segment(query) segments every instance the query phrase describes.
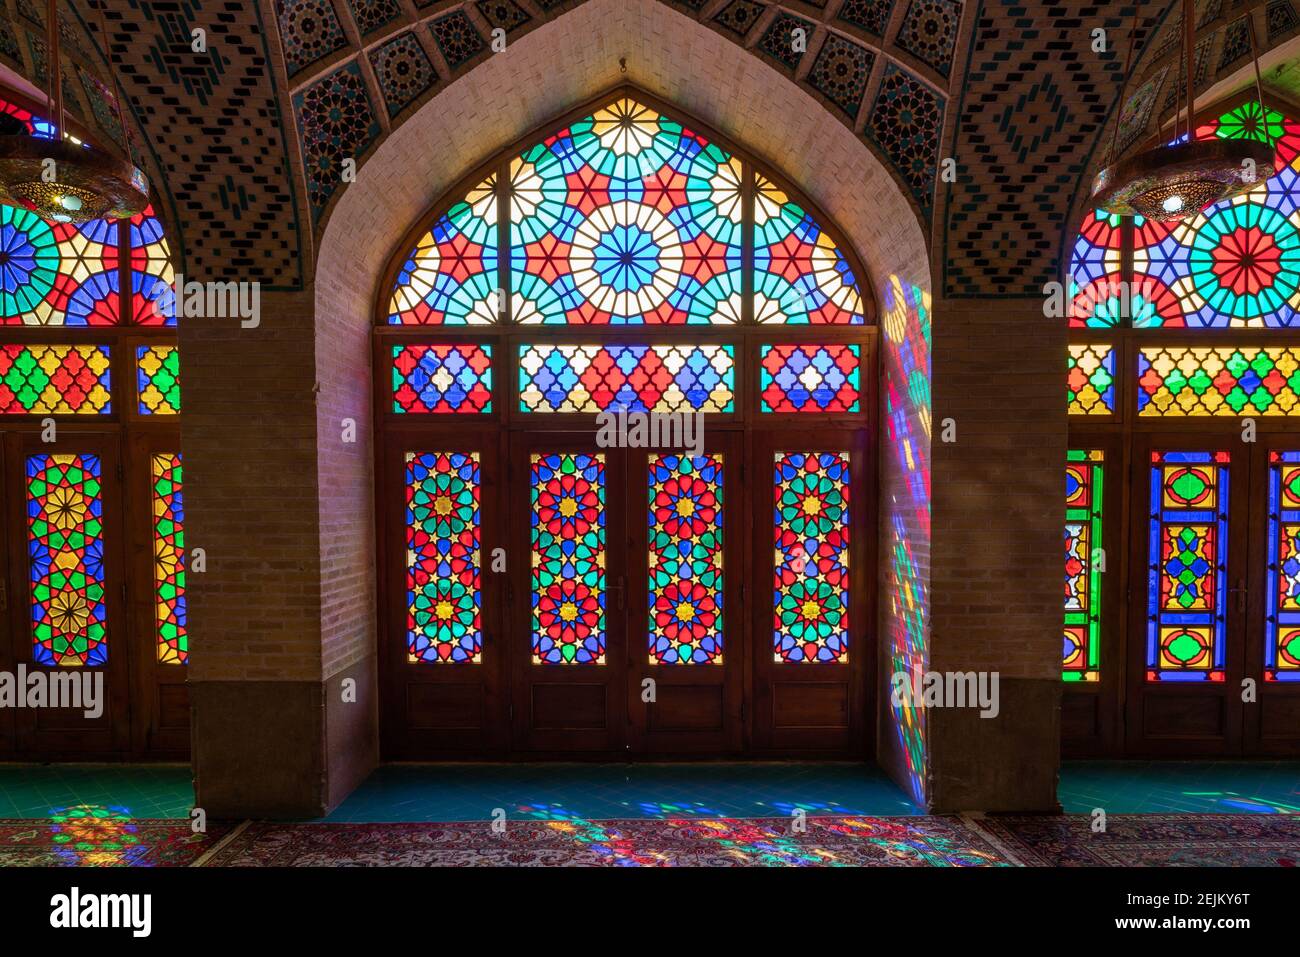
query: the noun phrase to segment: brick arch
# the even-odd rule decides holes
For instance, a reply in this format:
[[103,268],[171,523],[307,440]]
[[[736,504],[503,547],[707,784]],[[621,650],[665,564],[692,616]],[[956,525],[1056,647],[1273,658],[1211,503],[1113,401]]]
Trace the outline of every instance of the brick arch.
[[[886,537],[881,559],[895,551],[895,537],[905,534],[916,558],[915,581],[881,570],[881,660],[898,660],[893,646],[905,632],[915,639],[903,655],[923,655],[928,525],[916,517],[929,503],[916,500],[916,475],[928,469],[929,320],[931,277],[926,228],[910,197],[863,140],[798,85],[723,37],[653,0],[590,0],[565,15],[563,30],[551,23],[522,37],[432,98],[379,144],[332,209],[319,243],[314,284],[317,452],[320,528],[322,657],[328,664],[326,678],[373,657],[375,628],[371,337],[373,305],[389,257],[413,223],[467,173],[534,129],[622,83],[632,83],[716,129],[800,187],[844,233],[866,271],[882,322],[883,388],[893,396],[889,443],[883,443],[880,488],[889,501],[880,519]],[[923,771],[886,744],[879,758],[917,796]],[[357,442],[346,446],[334,441],[344,418],[357,424]],[[893,623],[891,609],[909,608],[910,623]],[[890,380],[904,365],[912,379]],[[908,739],[901,733],[881,732],[890,741]],[[908,599],[890,601],[903,588]]]

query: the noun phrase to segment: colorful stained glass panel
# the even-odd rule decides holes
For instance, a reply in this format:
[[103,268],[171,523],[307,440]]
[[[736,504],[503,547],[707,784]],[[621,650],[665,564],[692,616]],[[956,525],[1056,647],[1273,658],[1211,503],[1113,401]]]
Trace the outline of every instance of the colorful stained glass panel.
[[754,274],[755,318],[760,323],[797,324],[862,324],[864,320],[862,301],[857,281],[841,249],[810,214],[767,178],[758,173],[756,177]]
[[34,663],[56,667],[106,664],[108,654],[104,559],[101,457],[90,454],[48,453],[26,458],[26,506]]
[[699,323],[734,323],[740,320],[742,287],[741,170],[739,161],[686,126],[632,99],[622,98],[529,148],[512,162],[510,203],[512,292],[515,320],[524,323],[603,325],[651,325]]
[[427,452],[405,454],[407,561],[407,649],[410,662],[439,664],[478,664],[482,658],[480,508],[480,462],[478,452]]
[[497,176],[493,174],[470,191],[466,198],[449,209],[420,240],[402,265],[390,300],[388,324],[441,325],[476,325],[497,322],[502,305],[499,294],[497,207]]
[[129,228],[131,279],[131,300],[129,308],[133,323],[140,325],[175,325],[175,278],[169,249],[162,223],[150,205],[145,211],[131,218]]
[[26,209],[0,205],[0,325],[44,325],[97,326],[114,325],[120,323],[118,223],[96,219],[80,225],[47,222]]
[[1300,682],[1300,452],[1271,450],[1269,456],[1268,531],[1266,618],[1264,657],[1264,680],[1270,682]]
[[723,643],[723,456],[717,454],[694,456],[666,455],[652,456],[649,462],[648,566],[649,608],[649,664],[722,664]]
[[1141,347],[1138,358],[1138,408],[1140,417],[1293,415],[1300,406],[1300,349],[1280,347],[1250,348],[1248,347]]
[[727,345],[650,346],[640,345],[552,345],[530,344],[519,346],[519,396],[521,412],[732,412],[734,405],[734,347]]
[[0,414],[72,414],[95,415],[111,413],[111,366],[109,346],[94,344],[66,345],[30,345],[4,344],[0,347]]
[[861,411],[861,347],[855,344],[793,344],[769,345],[760,346],[760,399],[762,412],[804,412],[855,413]]
[[1111,345],[1089,344],[1071,344],[1069,348],[1067,380],[1068,414],[1073,415],[1109,415],[1115,412],[1115,350]]
[[438,344],[434,345],[392,345],[392,365],[393,413],[479,413],[491,411],[492,378],[490,345],[468,344]]
[[1071,253],[1070,270],[1070,286],[1071,306],[1069,321],[1070,327],[1114,327],[1122,323],[1124,313],[1122,259],[1123,219],[1100,210],[1088,212],[1081,226]]
[[605,456],[600,453],[552,453],[531,455],[532,659],[535,664],[562,665],[605,664],[606,617],[605,559],[606,538],[605,483]]
[[139,415],[171,415],[180,413],[181,402],[179,378],[179,349],[174,345],[141,345],[136,347],[137,392],[137,407]]
[[1067,455],[1066,475],[1065,579],[1063,679],[1067,681],[1096,681],[1100,678],[1099,665],[1101,606],[1101,563],[1095,560],[1096,550],[1103,548],[1102,538],[1104,454],[1101,450],[1080,451],[1070,450]]
[[1295,324],[1296,307],[1300,304],[1300,222],[1297,178],[1300,174],[1300,125],[1271,108],[1266,112],[1257,101],[1249,101],[1197,129],[1197,138],[1251,139],[1272,144],[1276,149],[1275,174],[1264,184],[1250,192],[1215,205],[1188,220],[1174,223],[1145,222],[1135,228],[1134,260],[1135,284],[1144,303],[1134,310],[1134,325],[1149,327],[1287,327]]
[[850,461],[848,452],[778,452],[775,456],[774,491],[775,570],[774,579],[774,661],[788,663],[848,663],[849,630]]
[[1151,453],[1148,539],[1147,681],[1223,681],[1225,677],[1225,635],[1227,582],[1226,551],[1228,527],[1229,475],[1229,452],[1156,451]]
[[181,457],[178,452],[152,455],[151,467],[157,660],[162,664],[188,664],[188,643],[185,586],[186,564],[184,535],[183,476]]

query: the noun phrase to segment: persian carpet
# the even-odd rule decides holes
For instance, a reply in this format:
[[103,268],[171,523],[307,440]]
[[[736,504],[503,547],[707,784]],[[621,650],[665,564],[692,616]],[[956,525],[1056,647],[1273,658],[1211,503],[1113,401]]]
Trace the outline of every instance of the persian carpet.
[[1003,866],[1009,863],[987,839],[955,817],[903,817],[889,818],[809,816],[804,831],[794,830],[791,818],[753,819],[636,819],[591,821],[583,819],[507,821],[499,834],[490,821],[406,824],[305,824],[251,823],[201,862],[203,866],[351,865],[356,866]]
[[1127,814],[1107,816],[1105,832],[1093,833],[1090,815],[1049,816],[997,815],[966,819],[985,833],[994,844],[1026,866],[1268,866],[1295,867],[1300,860],[1300,816],[1263,814],[1163,814],[1159,815]]
[[210,824],[205,834],[194,834],[187,819],[134,819],[127,814],[97,807],[68,809],[40,819],[0,819],[0,866],[135,866],[158,867],[190,866],[232,832],[234,824]]

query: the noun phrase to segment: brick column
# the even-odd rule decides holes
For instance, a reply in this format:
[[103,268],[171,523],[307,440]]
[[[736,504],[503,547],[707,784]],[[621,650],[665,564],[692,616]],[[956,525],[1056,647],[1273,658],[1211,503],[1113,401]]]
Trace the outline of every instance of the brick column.
[[[1044,319],[1039,301],[946,301],[935,305],[933,353],[934,441],[930,669],[936,671],[998,671],[1000,679],[1000,715],[983,720],[976,709],[936,708],[926,712],[929,764],[929,804],[933,810],[1057,810],[1062,609],[1061,550],[1066,423],[1064,396],[1065,324]],[[955,421],[956,442],[941,441],[946,417]]]

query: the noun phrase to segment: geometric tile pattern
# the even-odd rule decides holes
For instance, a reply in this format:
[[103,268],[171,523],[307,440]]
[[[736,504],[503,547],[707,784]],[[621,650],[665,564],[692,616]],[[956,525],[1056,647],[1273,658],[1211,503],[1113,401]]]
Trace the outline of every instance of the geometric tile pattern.
[[503,30],[508,34],[529,21],[530,16],[512,0],[479,0],[476,4],[477,9],[494,30],[499,29]]
[[908,186],[920,207],[928,213],[933,204],[938,162],[939,140],[943,125],[944,105],[941,97],[928,86],[904,69],[891,63],[887,68],[876,97],[868,124],[868,133],[879,146]]
[[308,179],[308,196],[314,217],[319,217],[334,192],[343,185],[344,160],[352,159],[359,164],[359,159],[381,133],[359,67],[355,62],[350,62],[296,95],[294,99]]
[[432,22],[431,29],[439,49],[450,68],[454,70],[488,47],[468,17],[462,12],[456,12]]
[[889,20],[894,0],[844,0],[837,15],[839,19],[879,37],[883,37]]
[[866,48],[832,33],[822,46],[806,81],[852,117],[857,117],[876,54]]
[[734,0],[714,17],[713,21],[732,33],[742,37],[749,32],[765,11],[767,6],[750,0]]
[[956,0],[912,0],[909,6],[897,40],[898,45],[946,77],[950,72],[962,10],[962,4]]
[[360,33],[364,35],[374,32],[401,17],[401,10],[395,0],[347,0],[354,20]]
[[795,70],[807,49],[815,28],[815,24],[790,14],[780,13],[770,24],[759,41],[758,48],[778,62],[791,70]]
[[290,77],[315,61],[347,45],[347,40],[330,0],[276,0],[276,10],[280,36]]
[[436,82],[438,78],[435,70],[413,32],[406,32],[391,40],[369,53],[370,61],[384,97],[390,117],[394,116]]

